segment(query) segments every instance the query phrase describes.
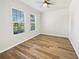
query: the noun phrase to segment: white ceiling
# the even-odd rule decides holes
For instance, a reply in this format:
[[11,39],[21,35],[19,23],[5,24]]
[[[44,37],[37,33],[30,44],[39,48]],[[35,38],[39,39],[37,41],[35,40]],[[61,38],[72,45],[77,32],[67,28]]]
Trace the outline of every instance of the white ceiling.
[[21,0],[21,1],[34,8],[42,12],[46,12],[47,11],[59,9],[63,8],[68,7],[71,1],[72,0],[52,0],[49,2],[57,2],[53,5],[50,5],[50,8],[41,7],[41,3],[38,3],[44,1],[42,0]]

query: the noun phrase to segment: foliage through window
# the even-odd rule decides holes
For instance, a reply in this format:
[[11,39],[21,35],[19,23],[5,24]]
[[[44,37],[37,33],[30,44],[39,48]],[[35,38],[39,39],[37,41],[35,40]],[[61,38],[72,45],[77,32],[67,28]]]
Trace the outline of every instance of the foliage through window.
[[31,31],[34,31],[35,29],[35,16],[31,14],[30,17],[31,29]]
[[16,34],[24,32],[24,13],[22,11],[14,9],[12,9],[12,13],[13,25],[13,33]]

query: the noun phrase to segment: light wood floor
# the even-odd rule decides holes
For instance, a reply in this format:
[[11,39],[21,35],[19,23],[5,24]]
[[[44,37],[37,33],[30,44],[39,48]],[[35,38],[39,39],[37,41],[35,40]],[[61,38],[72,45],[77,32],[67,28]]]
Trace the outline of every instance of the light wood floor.
[[56,37],[52,36],[43,35],[39,35],[36,37],[32,38],[32,39],[25,42],[7,51],[1,54],[0,55],[0,59],[78,59],[74,51],[74,49],[73,49],[69,40],[65,38]]

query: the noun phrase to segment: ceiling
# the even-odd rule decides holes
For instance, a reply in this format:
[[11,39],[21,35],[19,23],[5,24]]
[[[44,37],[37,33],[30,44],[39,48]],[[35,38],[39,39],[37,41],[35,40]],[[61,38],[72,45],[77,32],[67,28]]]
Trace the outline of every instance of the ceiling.
[[42,0],[20,0],[25,3],[33,8],[34,8],[42,12],[51,11],[51,10],[55,10],[63,8],[68,7],[71,1],[72,0],[52,0],[49,2],[57,2],[53,5],[50,5],[50,8],[42,7],[40,2],[44,1]]

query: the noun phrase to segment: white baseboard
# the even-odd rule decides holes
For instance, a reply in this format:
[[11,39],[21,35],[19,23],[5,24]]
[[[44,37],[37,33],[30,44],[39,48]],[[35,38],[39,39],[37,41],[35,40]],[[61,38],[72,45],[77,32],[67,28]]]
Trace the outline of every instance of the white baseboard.
[[76,54],[78,57],[79,59],[79,54],[77,50],[76,49],[74,42],[71,40],[70,41],[71,43],[76,53]]
[[63,35],[52,34],[42,33],[40,34],[42,34],[54,36],[60,37],[69,38],[69,36]]
[[1,53],[2,53],[18,45],[28,40],[33,38],[34,37],[39,35],[41,33],[38,34],[33,36],[25,40],[18,43],[7,48],[1,51],[0,52]]

